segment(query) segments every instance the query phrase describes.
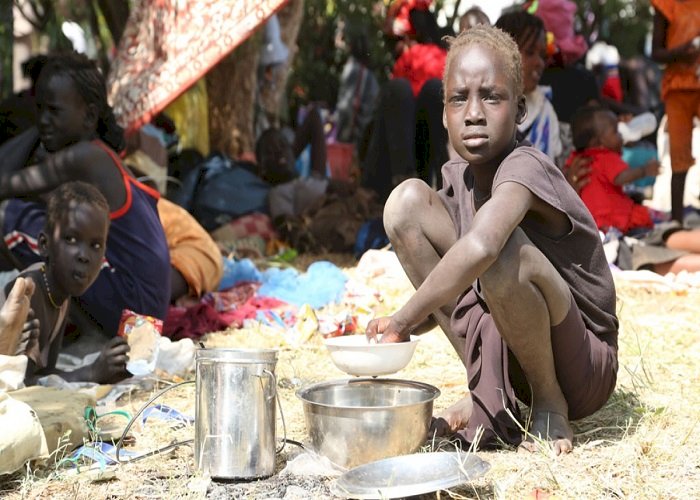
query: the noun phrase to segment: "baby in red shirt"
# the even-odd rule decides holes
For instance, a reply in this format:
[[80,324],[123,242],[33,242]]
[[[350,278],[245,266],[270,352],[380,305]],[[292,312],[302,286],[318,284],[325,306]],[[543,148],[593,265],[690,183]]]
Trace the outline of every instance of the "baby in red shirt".
[[635,229],[652,228],[653,224],[648,208],[634,202],[623,190],[623,185],[648,176],[657,176],[660,163],[656,160],[651,160],[641,168],[631,168],[621,157],[623,141],[617,127],[617,118],[613,112],[605,108],[592,106],[580,109],[572,118],[572,133],[575,150],[566,162],[566,169],[577,156],[584,156],[591,159],[589,181],[581,190],[580,195],[592,215],[599,229],[606,230],[613,227],[625,234]]

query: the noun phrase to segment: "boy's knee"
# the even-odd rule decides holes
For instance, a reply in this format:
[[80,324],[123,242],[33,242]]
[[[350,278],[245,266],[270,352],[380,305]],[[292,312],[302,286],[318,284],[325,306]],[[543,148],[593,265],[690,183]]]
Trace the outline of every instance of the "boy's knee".
[[510,297],[520,286],[529,285],[536,269],[538,260],[537,249],[533,244],[527,244],[529,240],[522,230],[516,229],[509,239],[496,260],[479,278],[481,287],[488,296],[496,299]]
[[426,192],[429,188],[424,182],[418,179],[412,178],[404,181],[392,190],[385,204],[383,215],[384,226],[389,236],[395,232],[410,226],[411,222],[416,220],[416,210],[420,210],[421,204],[426,202]]

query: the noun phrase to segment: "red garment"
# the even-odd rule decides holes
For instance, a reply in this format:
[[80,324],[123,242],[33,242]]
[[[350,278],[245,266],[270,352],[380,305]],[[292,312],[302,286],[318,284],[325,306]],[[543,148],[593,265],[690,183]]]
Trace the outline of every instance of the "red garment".
[[410,10],[428,10],[433,0],[395,0],[389,7],[387,14],[387,20],[390,32],[395,36],[400,37],[406,35],[415,35],[415,29],[410,20]]
[[243,304],[232,310],[221,313],[220,317],[224,319],[229,323],[238,327],[242,326],[246,319],[256,319],[260,313],[267,318],[269,313],[273,310],[286,307],[288,304],[276,298],[255,296],[250,298]]
[[244,281],[238,283],[234,286],[225,290],[207,293],[202,299],[202,302],[210,305],[218,312],[223,313],[237,308],[244,304],[255,295],[261,283],[255,282]]
[[174,341],[184,338],[198,339],[207,333],[221,331],[229,327],[229,323],[225,321],[219,313],[209,304],[201,303],[191,307],[177,307],[171,306],[168,310],[165,322],[163,328],[163,336],[167,337]]
[[623,102],[623,92],[620,77],[616,75],[606,77],[601,89],[601,94],[610,98],[618,102]]
[[392,78],[406,78],[410,83],[414,96],[417,96],[425,82],[430,79],[435,78],[442,79],[447,55],[447,51],[434,44],[415,44],[401,54],[394,66],[392,73]]
[[624,193],[622,187],[614,184],[615,178],[623,171],[630,167],[623,161],[620,154],[604,148],[590,148],[580,152],[573,152],[566,162],[567,169],[576,156],[584,156],[592,159],[591,165],[590,182],[583,188],[580,194],[584,203],[591,213],[599,229],[614,227],[624,233],[637,228],[652,228],[653,224],[648,209],[644,206],[637,204],[628,196]]

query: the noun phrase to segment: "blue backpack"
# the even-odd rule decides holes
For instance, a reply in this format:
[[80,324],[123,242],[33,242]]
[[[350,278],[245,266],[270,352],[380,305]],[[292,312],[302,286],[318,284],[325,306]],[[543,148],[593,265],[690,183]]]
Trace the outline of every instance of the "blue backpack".
[[210,231],[234,219],[252,212],[268,213],[268,196],[270,185],[251,171],[252,165],[238,163],[219,153],[214,153],[201,164],[190,171],[184,179],[181,187],[173,197],[173,201],[190,212],[206,230]]

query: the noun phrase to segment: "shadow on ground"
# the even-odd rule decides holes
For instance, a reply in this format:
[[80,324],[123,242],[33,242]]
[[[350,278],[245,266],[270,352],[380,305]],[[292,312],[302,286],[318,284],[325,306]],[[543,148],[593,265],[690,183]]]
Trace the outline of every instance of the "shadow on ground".
[[578,444],[596,440],[618,441],[635,432],[641,418],[646,414],[655,413],[656,409],[650,407],[640,401],[638,395],[634,392],[618,388],[611,396],[606,405],[593,415],[572,423],[576,440]]

